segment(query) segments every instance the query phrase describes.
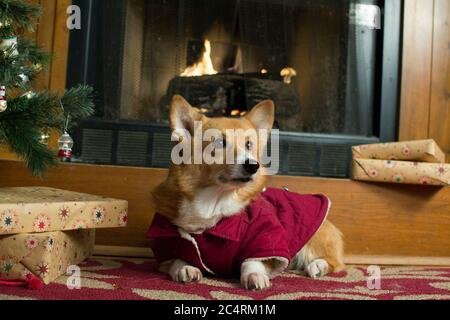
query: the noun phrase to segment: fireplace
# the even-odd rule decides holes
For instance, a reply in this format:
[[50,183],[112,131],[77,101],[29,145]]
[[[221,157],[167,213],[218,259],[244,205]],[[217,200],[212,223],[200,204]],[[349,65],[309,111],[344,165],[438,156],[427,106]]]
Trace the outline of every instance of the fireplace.
[[259,101],[272,98],[276,105],[276,128],[280,130],[280,174],[343,177],[348,177],[350,161],[350,147],[355,144],[395,140],[397,127],[399,50],[401,6],[398,0],[375,1],[320,0],[79,0],[73,3],[81,7],[82,29],[71,31],[67,86],[83,83],[94,85],[97,93],[96,116],[79,124],[74,133],[76,161],[92,163],[137,166],[166,167],[170,164],[170,132],[168,126],[168,104],[173,94],[180,94],[207,116],[242,116]]

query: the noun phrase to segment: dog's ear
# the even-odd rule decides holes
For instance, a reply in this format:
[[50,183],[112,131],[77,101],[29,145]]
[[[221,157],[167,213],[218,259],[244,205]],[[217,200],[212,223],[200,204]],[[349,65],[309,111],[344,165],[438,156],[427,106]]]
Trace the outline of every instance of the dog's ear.
[[245,117],[247,119],[258,129],[264,129],[270,131],[273,127],[275,115],[275,107],[273,101],[269,100],[265,100],[256,105]]
[[203,116],[199,113],[197,109],[192,107],[182,96],[178,95],[174,95],[171,102],[170,111],[170,123],[172,131],[179,130],[187,130],[192,133],[194,128],[194,121],[201,121]]

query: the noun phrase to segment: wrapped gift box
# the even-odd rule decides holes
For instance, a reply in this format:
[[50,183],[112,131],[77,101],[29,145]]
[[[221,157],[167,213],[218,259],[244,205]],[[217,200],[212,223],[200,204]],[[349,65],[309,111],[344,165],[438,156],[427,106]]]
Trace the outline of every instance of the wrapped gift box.
[[446,157],[444,153],[439,147],[434,140],[419,140],[415,141],[411,141],[390,143],[373,144],[369,145],[356,146],[352,148],[354,158],[361,159],[396,160],[399,160],[434,163],[445,163],[445,159]]
[[353,160],[353,178],[357,180],[394,183],[411,184],[446,186],[450,185],[450,165],[448,164],[419,162],[384,160],[365,159],[355,158]]
[[80,193],[44,187],[26,187],[22,188],[0,188],[0,235],[23,233],[36,233],[54,231],[59,231],[80,229],[107,228],[125,226],[127,222],[127,215],[128,205],[127,201]]
[[23,279],[27,274],[32,273],[42,280],[46,285],[61,275],[66,273],[68,266],[76,265],[86,259],[92,254],[95,240],[95,230],[83,229],[84,230],[59,231],[40,233],[28,233],[12,235],[0,236],[0,278]]
[[25,187],[21,188],[0,188],[0,278],[24,278],[27,274],[31,273],[42,279],[44,283],[49,283],[66,272],[68,266],[78,264],[89,256],[92,252],[95,239],[95,229],[102,228],[122,227],[126,226],[128,219],[127,211],[128,205],[127,201],[45,187]]

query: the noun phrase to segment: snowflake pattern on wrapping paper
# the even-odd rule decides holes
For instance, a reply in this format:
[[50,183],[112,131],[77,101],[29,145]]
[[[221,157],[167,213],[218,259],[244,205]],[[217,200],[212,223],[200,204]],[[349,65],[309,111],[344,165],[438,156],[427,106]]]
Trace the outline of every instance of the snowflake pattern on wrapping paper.
[[409,147],[405,146],[401,149],[403,150],[401,151],[404,156],[409,156],[411,153],[411,151]]
[[25,270],[21,272],[21,278],[24,279],[28,277],[26,276],[33,275],[32,272],[29,271],[29,270]]
[[62,206],[58,211],[58,215],[61,221],[65,221],[69,218],[70,214],[70,208],[67,206]]
[[377,170],[376,169],[373,169],[369,170],[369,176],[372,178],[376,178],[379,174]]
[[106,210],[104,207],[98,206],[99,207],[95,207],[92,211],[92,219],[95,224],[98,224],[102,223],[105,219],[106,214]]
[[36,272],[41,278],[45,276],[49,273],[50,267],[49,269],[49,264],[44,262],[40,262],[40,263],[36,265],[35,270]]
[[7,232],[11,232],[12,231],[16,228],[18,224],[18,220],[17,215],[14,211],[10,210],[5,210],[7,211],[2,212],[0,216],[0,230]]
[[447,172],[447,168],[444,166],[443,165],[439,166],[436,170],[437,174],[440,176],[442,176],[446,174]]
[[53,236],[50,236],[46,239],[45,246],[46,251],[51,252],[52,252],[52,249],[53,251],[55,241]]
[[25,245],[27,249],[31,250],[35,249],[38,245],[38,239],[34,236],[28,236],[25,240]]
[[432,182],[431,181],[429,177],[424,176],[419,179],[419,183],[423,185],[428,185]]
[[12,270],[15,264],[15,263],[14,259],[10,256],[3,256],[0,260],[0,274],[4,275],[8,275]]
[[41,213],[35,218],[34,223],[34,228],[35,232],[44,232],[48,230],[50,226],[50,220],[49,216],[43,213]]
[[403,175],[401,173],[397,173],[392,176],[392,181],[396,183],[403,183],[405,179]]
[[128,214],[127,210],[124,210],[120,212],[119,216],[119,220],[118,222],[119,226],[126,226],[128,222]]
[[384,167],[390,169],[394,168],[396,166],[396,162],[391,160],[388,160],[383,162],[384,163]]

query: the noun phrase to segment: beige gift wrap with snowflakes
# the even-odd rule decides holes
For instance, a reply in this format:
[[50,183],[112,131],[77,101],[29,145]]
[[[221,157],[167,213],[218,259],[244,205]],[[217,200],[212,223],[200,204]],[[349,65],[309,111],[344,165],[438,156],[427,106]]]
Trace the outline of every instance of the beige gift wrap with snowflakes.
[[122,227],[126,226],[128,218],[127,214],[128,206],[127,201],[80,193],[44,187],[20,187],[18,188],[0,188],[0,235],[23,233],[36,233],[54,231],[101,228]]
[[430,139],[431,140],[421,140],[400,142],[375,144],[356,146],[352,148],[353,154],[353,158],[373,159],[384,160],[400,160],[435,163],[445,163],[445,159],[446,157],[444,153],[439,147],[434,140]]
[[450,185],[450,164],[428,163],[420,162],[384,160],[362,159],[355,158],[357,159],[353,159],[353,178],[356,180],[393,183],[408,184],[432,185],[439,186],[446,186]]
[[68,266],[77,265],[92,254],[95,240],[95,230],[84,229],[86,230],[59,231],[42,233],[9,235],[5,236],[0,236],[0,278],[23,279],[27,274],[32,273],[42,280],[46,284],[48,284],[60,276],[66,274]]

